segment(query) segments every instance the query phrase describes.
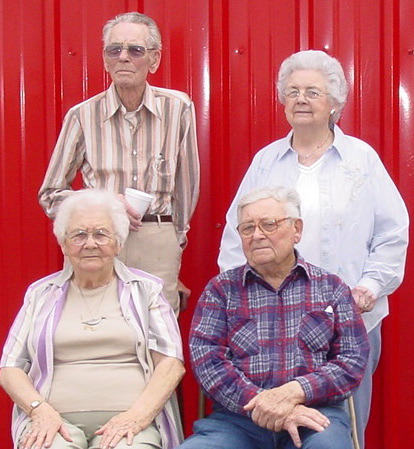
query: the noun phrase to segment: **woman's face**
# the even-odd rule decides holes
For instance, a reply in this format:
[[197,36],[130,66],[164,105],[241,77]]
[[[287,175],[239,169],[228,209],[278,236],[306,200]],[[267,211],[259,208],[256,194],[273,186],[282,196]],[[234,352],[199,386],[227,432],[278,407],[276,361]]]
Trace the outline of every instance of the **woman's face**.
[[288,122],[294,129],[303,126],[327,127],[329,125],[330,113],[333,106],[332,100],[327,91],[326,87],[327,83],[325,78],[319,71],[313,70],[296,70],[289,76],[285,93],[285,114]]
[[[66,232],[66,237],[62,247],[63,252],[68,258],[72,265],[76,275],[77,273],[87,277],[88,274],[95,274],[112,272],[114,259],[118,255],[120,248],[114,232],[112,221],[106,211],[98,207],[90,207],[86,210],[76,211],[71,216]],[[87,240],[81,245],[82,237]]]

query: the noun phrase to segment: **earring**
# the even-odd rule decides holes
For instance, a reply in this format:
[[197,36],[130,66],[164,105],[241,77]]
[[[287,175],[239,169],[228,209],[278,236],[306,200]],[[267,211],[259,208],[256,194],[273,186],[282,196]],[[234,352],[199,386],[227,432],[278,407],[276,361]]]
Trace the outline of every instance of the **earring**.
[[330,112],[330,114],[332,117],[335,113],[336,111],[333,107]]

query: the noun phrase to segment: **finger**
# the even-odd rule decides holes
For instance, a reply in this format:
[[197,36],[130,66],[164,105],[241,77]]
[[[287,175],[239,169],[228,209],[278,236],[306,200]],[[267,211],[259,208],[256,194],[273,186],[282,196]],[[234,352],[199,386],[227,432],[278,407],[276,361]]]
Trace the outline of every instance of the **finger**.
[[39,432],[35,441],[32,446],[33,448],[34,449],[38,449],[42,448],[44,443],[45,443],[46,433],[44,432]]
[[256,397],[252,398],[244,407],[243,406],[244,410],[248,411],[253,410],[256,404]]
[[300,448],[302,445],[298,430],[298,429],[295,425],[291,425],[287,430],[295,446],[295,447]]
[[61,435],[66,441],[71,442],[73,441],[71,437],[70,433],[67,427],[63,422],[59,430],[59,432]]
[[131,429],[129,432],[128,430],[127,439],[127,445],[132,445],[134,436],[134,433]]

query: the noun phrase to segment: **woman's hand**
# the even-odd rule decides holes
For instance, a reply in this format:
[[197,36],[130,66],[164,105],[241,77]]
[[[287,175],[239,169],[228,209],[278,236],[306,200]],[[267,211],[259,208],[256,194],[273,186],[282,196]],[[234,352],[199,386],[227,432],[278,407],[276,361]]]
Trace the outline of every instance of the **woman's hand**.
[[140,432],[148,427],[152,421],[150,420],[148,415],[139,415],[136,411],[128,410],[128,411],[120,413],[109,420],[105,425],[95,432],[96,435],[101,435],[103,436],[100,443],[100,449],[114,448],[123,437],[127,437],[127,444],[131,445],[133,441],[133,437]]
[[297,448],[300,448],[302,444],[299,434],[298,427],[302,426],[320,432],[329,426],[330,422],[328,418],[316,409],[310,408],[303,405],[297,405],[283,423],[283,429],[289,433],[293,442]]
[[57,433],[60,433],[61,435],[66,441],[71,442],[72,440],[69,432],[59,413],[48,403],[44,402],[31,413],[31,423],[29,429],[24,434],[19,445],[20,449],[37,449],[50,447],[54,440]]
[[356,303],[357,303],[359,309],[361,313],[370,312],[374,308],[377,298],[367,287],[357,286],[352,289],[352,294]]

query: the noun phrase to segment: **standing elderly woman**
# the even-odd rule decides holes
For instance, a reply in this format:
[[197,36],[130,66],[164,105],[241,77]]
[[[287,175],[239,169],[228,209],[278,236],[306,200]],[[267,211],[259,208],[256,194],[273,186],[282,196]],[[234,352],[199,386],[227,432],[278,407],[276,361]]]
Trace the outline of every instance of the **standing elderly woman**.
[[183,375],[182,350],[178,326],[173,311],[162,295],[162,284],[159,279],[139,270],[129,269],[116,258],[128,234],[129,220],[122,202],[113,193],[92,189],[82,191],[65,199],[59,208],[54,224],[54,232],[68,263],[63,271],[48,276],[32,284],[27,291],[23,305],[14,322],[5,345],[1,362],[1,385],[15,403],[13,415],[13,436],[15,447],[22,449],[49,447],[54,449],[75,448],[134,448],[138,449],[173,448],[181,441],[181,429],[176,409],[173,392]]
[[408,215],[404,202],[374,149],[361,140],[344,134],[336,124],[345,105],[348,88],[340,62],[321,51],[308,50],[293,54],[282,63],[277,83],[279,99],[285,107],[285,115],[292,129],[287,136],[270,144],[256,154],[242,182],[227,215],[227,223],[222,237],[219,264],[222,271],[241,265],[245,262],[237,229],[237,205],[241,196],[257,187],[281,185],[297,189],[301,197],[304,226],[302,240],[297,247],[305,259],[342,277],[350,286],[363,317],[369,335],[371,347],[370,360],[365,377],[355,396],[360,443],[363,448],[363,435],[369,415],[372,386],[372,375],[379,360],[381,341],[381,321],[388,313],[388,296],[402,283],[408,237]]

